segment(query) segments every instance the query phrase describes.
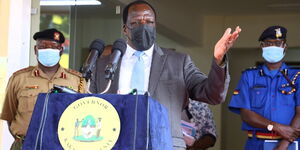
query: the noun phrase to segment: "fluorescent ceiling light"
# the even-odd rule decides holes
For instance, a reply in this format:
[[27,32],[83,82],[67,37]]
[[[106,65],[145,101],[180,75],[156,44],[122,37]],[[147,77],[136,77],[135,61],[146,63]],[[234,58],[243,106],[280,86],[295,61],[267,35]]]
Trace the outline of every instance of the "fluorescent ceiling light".
[[101,2],[97,0],[41,0],[40,3],[41,6],[67,6],[82,5],[101,5]]

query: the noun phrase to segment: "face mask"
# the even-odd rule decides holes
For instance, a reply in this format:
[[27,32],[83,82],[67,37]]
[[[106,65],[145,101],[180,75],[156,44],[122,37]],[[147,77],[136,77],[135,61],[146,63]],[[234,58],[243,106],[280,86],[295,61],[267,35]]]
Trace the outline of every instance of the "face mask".
[[265,60],[270,63],[276,63],[282,60],[284,56],[284,48],[279,47],[275,46],[271,46],[262,48],[263,50],[263,51],[262,55]]
[[154,43],[156,39],[156,28],[148,25],[141,25],[137,27],[131,29],[131,33],[132,43],[138,51],[143,51],[149,49]]
[[52,67],[54,66],[59,62],[60,58],[60,50],[56,49],[53,49],[49,48],[47,49],[39,49],[38,52],[38,61],[44,66],[48,67]]

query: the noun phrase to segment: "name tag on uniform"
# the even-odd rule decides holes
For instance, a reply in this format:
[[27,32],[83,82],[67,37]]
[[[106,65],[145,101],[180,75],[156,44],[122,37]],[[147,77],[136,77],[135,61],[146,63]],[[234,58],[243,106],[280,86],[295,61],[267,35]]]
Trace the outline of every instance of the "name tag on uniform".
[[[264,150],[273,150],[277,145],[278,144],[278,140],[265,140],[264,145]],[[294,141],[292,144],[291,142],[287,150],[298,150],[298,141]]]
[[30,85],[25,87],[27,89],[38,89],[40,87],[37,85]]
[[258,85],[254,85],[253,88],[253,89],[266,88],[266,86],[265,85],[257,84]]

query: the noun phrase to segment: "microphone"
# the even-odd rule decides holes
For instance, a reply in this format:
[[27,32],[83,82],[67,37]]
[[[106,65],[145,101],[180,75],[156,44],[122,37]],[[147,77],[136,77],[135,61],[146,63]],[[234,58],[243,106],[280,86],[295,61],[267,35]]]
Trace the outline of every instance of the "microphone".
[[74,94],[79,93],[77,92],[72,89],[65,87],[66,86],[53,85],[52,93],[67,93]]
[[85,62],[81,68],[80,71],[82,74],[83,78],[87,79],[85,80],[88,81],[91,77],[92,69],[94,66],[99,56],[103,53],[105,45],[103,41],[99,39],[96,39],[91,43],[89,48],[90,52]]
[[122,57],[127,47],[126,43],[124,39],[121,38],[117,40],[113,43],[112,49],[112,53],[110,57],[110,60],[106,67],[105,72],[105,78],[108,79],[112,80],[114,76],[115,71],[117,68],[118,63],[120,59],[120,57]]

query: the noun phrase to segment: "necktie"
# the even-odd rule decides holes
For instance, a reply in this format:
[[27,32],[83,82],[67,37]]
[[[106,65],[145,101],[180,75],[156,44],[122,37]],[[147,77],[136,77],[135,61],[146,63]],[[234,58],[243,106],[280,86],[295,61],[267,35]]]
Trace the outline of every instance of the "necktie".
[[144,77],[144,73],[145,75],[144,70],[145,67],[144,62],[142,57],[144,53],[145,52],[137,51],[134,54],[135,57],[137,57],[137,60],[135,64],[134,65],[131,78],[131,89],[137,89],[138,94],[143,94],[144,90],[144,81],[145,83]]

